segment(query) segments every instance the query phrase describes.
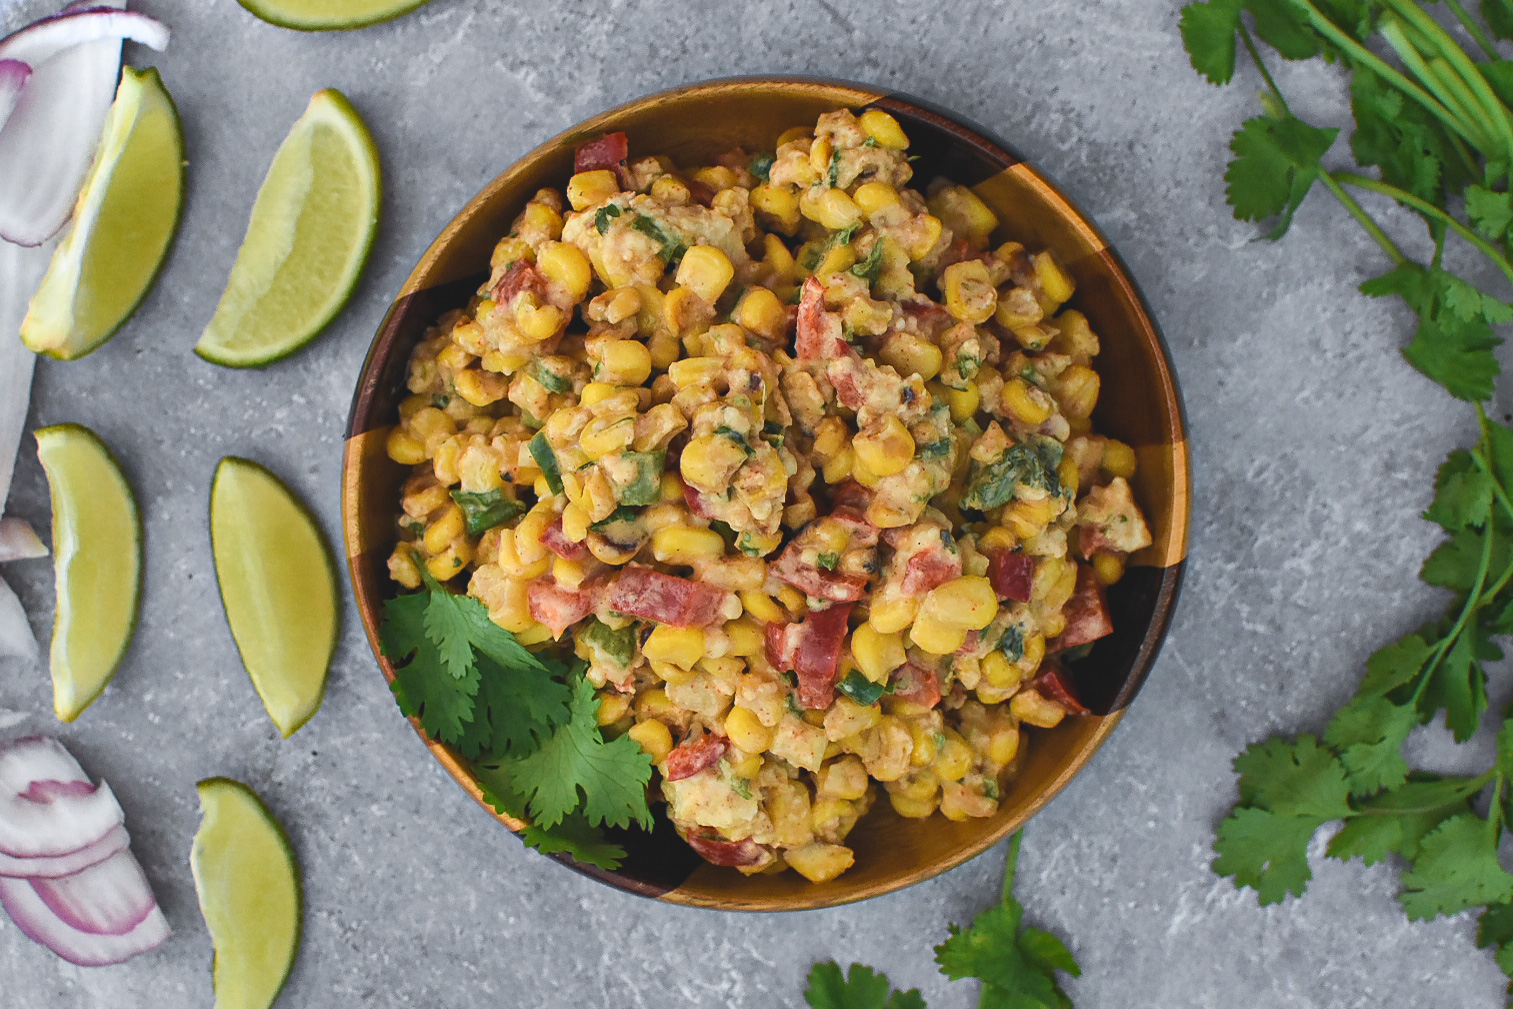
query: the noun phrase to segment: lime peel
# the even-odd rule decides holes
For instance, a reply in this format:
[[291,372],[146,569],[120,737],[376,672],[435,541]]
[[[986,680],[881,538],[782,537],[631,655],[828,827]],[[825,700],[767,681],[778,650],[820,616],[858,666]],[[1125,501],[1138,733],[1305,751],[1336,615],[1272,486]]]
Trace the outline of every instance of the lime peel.
[[215,312],[194,350],[210,362],[231,367],[260,367],[289,355],[317,336],[348,302],[366,262],[376,231],[381,199],[381,172],[376,147],[359,114],[339,91],[328,89],[316,93],[277,151],[252,208],[248,229]]
[[244,8],[262,20],[281,27],[306,31],[348,30],[366,27],[398,18],[427,4],[431,0],[238,0]]
[[140,71],[126,67],[105,121],[99,146],[80,193],[72,227],[59,244],[21,324],[20,340],[36,353],[67,360],[83,357],[107,341],[133,313],[151,288],[177,232],[183,196],[184,149],[178,113],[155,68]]
[[285,739],[304,725],[320,707],[339,630],[339,608],[334,560],[314,516],[275,475],[255,462],[230,456],[219,463],[211,487],[210,514],[212,549],[223,606],[243,664],[270,718]]
[[133,492],[108,448],[93,432],[75,423],[42,428],[35,433],[39,456],[51,489],[57,602],[51,650],[55,716],[70,723],[99,695],[117,670],[133,635],[138,613],[141,564],[141,525]]

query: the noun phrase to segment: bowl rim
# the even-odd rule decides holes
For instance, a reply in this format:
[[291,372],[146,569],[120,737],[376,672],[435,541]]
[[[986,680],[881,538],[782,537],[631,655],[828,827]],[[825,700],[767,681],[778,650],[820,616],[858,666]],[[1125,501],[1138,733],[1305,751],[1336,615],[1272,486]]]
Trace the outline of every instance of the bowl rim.
[[[846,108],[877,107],[926,120],[1003,170],[1022,169],[1032,177],[1042,196],[1059,204],[1061,216],[1079,230],[1104,256],[1154,349],[1157,372],[1177,439],[1173,446],[1171,554],[1164,563],[1152,614],[1126,679],[1093,732],[1020,813],[946,857],[842,894],[792,899],[747,901],[665,889],[619,873],[580,863],[563,854],[548,854],[554,861],[620,890],[674,904],[720,910],[779,912],[838,906],[890,893],[954,869],[998,844],[1046,806],[1087,766],[1119,722],[1148,677],[1168,633],[1182,585],[1191,529],[1192,467],[1185,403],[1167,342],[1145,296],[1121,255],[1093,220],[1070,199],[1055,182],[1019,154],[1018,150],[973,120],[902,91],[879,88],[844,79],[802,75],[743,75],[705,79],[654,91],[623,102],[572,125],[526,151],[498,172],[452,217],[418,259],[390,303],[362,364],[350,409],[342,468],[342,525],[349,582],[372,653],[386,682],[395,676],[378,643],[378,614],[386,594],[371,591],[358,568],[356,551],[357,436],[369,432],[387,347],[407,298],[437,285],[419,286],[467,222],[488,204],[520,167],[589,136],[604,132],[620,118],[659,102],[734,88],[818,89],[855,98]],[[489,805],[480,786],[451,748],[428,738],[414,717],[406,719],[435,760],[479,805],[518,836],[527,824]]]

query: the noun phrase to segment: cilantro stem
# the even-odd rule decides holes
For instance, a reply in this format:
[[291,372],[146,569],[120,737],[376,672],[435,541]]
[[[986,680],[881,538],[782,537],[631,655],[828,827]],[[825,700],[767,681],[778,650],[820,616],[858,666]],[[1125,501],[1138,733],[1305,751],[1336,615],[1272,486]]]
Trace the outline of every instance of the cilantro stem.
[[1498,843],[1504,816],[1502,805],[1502,796],[1504,784],[1504,776],[1498,772],[1488,812],[1489,831],[1491,835],[1491,844],[1495,848]]
[[1460,79],[1459,87],[1468,88],[1485,114],[1486,122],[1503,143],[1505,152],[1513,151],[1513,129],[1510,125],[1508,110],[1492,91],[1479,70],[1456,41],[1415,3],[1410,0],[1385,0],[1388,4],[1417,31],[1426,47],[1432,47]]
[[1405,36],[1401,22],[1385,21],[1379,31],[1406,66],[1433,95],[1456,123],[1456,128],[1477,149],[1485,152],[1490,145],[1490,139],[1481,129],[1474,116],[1450,90],[1446,83],[1438,77]]
[[1339,184],[1333,174],[1320,170],[1319,179],[1392,259],[1396,265],[1408,262],[1407,258],[1370,216]]
[[1478,24],[1457,0],[1446,0],[1447,5],[1457,20],[1487,56],[1491,60],[1496,61],[1501,59],[1490,39]]
[[1411,97],[1451,130],[1479,147],[1474,137],[1466,133],[1463,125],[1435,98],[1344,32],[1326,17],[1308,0],[1293,0],[1306,14],[1310,24],[1322,35],[1327,38],[1361,65],[1370,69],[1385,81]]
[[[1470,617],[1480,609],[1481,600],[1485,598],[1483,591],[1490,566],[1493,539],[1492,520],[1489,513],[1487,521],[1487,532],[1483,539],[1481,556],[1473,585],[1450,631],[1437,642],[1430,657],[1421,673],[1421,678],[1409,702],[1416,708],[1423,693],[1445,655],[1463,632]],[[1512,569],[1504,573],[1499,585],[1505,584],[1513,573]]]
[[1015,832],[1011,838],[1006,853],[1001,892],[1002,901],[1007,902],[1011,900],[1013,884],[1022,838],[1022,830]]
[[1374,192],[1387,197],[1441,223],[1483,253],[1513,283],[1513,264],[1494,246],[1439,207],[1415,195],[1390,184],[1351,172],[1336,172],[1323,175],[1346,185]]
[[1244,23],[1240,21],[1239,30],[1243,43],[1269,90],[1283,111],[1290,114],[1290,108],[1271,75],[1264,61],[1260,55],[1249,32]]

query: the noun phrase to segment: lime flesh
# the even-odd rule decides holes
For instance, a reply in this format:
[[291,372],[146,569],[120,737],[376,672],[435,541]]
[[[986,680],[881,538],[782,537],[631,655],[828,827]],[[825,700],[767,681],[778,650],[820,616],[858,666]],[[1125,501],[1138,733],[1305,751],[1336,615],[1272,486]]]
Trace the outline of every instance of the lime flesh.
[[229,624],[243,662],[269,716],[285,739],[306,723],[320,706],[338,631],[338,603],[335,571],[327,544],[311,514],[274,475],[256,463],[232,457],[221,460],[211,488],[210,517],[213,553],[222,600]]
[[339,92],[329,89],[317,92],[278,149],[253,206],[248,229],[212,319],[195,347],[196,354],[214,363],[232,367],[258,367],[283,358],[313,339],[339,312],[351,295],[368,255],[377,226],[381,194],[380,170],[376,148],[359,115]]
[[39,458],[49,481],[52,505],[52,534],[57,598],[50,659],[56,717],[70,723],[100,694],[115,672],[131,640],[137,617],[140,582],[141,530],[134,496],[113,456],[96,435],[80,425],[65,424],[36,431]]
[[339,30],[360,28],[394,19],[425,5],[430,0],[239,0],[242,6],[260,19],[282,27],[310,31]]
[[91,352],[109,339],[134,312],[158,274],[177,229],[183,197],[183,145],[177,110],[154,68],[141,71],[126,67],[105,122],[99,147],[76,204],[73,225],[55,251],[48,270],[32,299],[20,331],[21,340],[34,352],[62,359],[75,359]]
[[210,778],[197,783],[203,819],[192,843],[191,866],[201,911],[211,937],[214,954],[213,977],[216,1009],[269,1009],[289,976],[301,936],[302,899],[298,868],[284,830],[257,795],[244,784],[228,778]]

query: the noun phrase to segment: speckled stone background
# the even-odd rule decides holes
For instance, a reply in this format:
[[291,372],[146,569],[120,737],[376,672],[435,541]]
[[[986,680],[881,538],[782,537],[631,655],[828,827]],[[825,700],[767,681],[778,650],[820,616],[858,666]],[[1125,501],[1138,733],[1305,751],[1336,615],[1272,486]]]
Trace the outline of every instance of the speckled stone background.
[[[975,1005],[975,987],[937,974],[929,947],[984,906],[997,887],[1002,850],[903,892],[836,910],[754,917],[666,907],[589,882],[526,850],[453,785],[404,725],[375,667],[350,604],[324,708],[293,740],[279,741],[241,670],[216,598],[205,513],[210,473],[223,454],[252,456],[283,474],[337,535],[339,452],[350,392],[370,337],[410,264],[464,201],[519,154],[581,118],[643,93],[697,79],[756,71],[828,74],[910,91],[986,124],[1059,180],[1114,239],[1163,324],[1185,393],[1195,455],[1195,530],[1184,594],[1164,653],[1126,720],[1085,772],[1027,828],[1019,888],[1033,922],[1066,936],[1085,973],[1066,985],[1078,1008],[1502,1006],[1503,977],[1474,941],[1470,917],[1410,925],[1394,903],[1395,871],[1323,860],[1320,834],[1308,896],[1266,909],[1208,870],[1213,827],[1233,800],[1232,754],[1270,731],[1315,730],[1353,687],[1365,656],[1444,604],[1413,576],[1435,536],[1420,518],[1438,459],[1474,434],[1472,417],[1398,358],[1408,320],[1353,288],[1385,265],[1379,252],[1324,194],[1311,199],[1283,244],[1266,243],[1227,213],[1221,183],[1229,132],[1254,111],[1255,73],[1217,90],[1189,71],[1170,0],[870,3],[848,0],[731,5],[439,0],[403,20],[358,32],[306,36],[260,23],[231,0],[141,0],[175,30],[166,54],[128,47],[129,62],[158,65],[183,114],[190,164],[184,225],[161,280],[122,335],[83,362],[39,365],[30,423],[85,422],[117,449],[140,496],[147,532],[145,598],[138,636],[115,683],[74,726],[53,723],[45,668],[0,659],[0,707],[37,712],[28,727],[58,732],[94,773],[110,778],[175,935],[157,954],[105,970],[69,967],[0,919],[0,1006],[121,1009],[210,1006],[209,949],[186,860],[198,819],[193,782],[220,773],[250,782],[287,824],[305,873],[305,941],[282,1007],[776,1007],[800,1005],[805,972],[816,959],[874,963],[942,1009]],[[345,90],[373,128],[387,173],[383,222],[371,265],[350,307],[312,348],[261,373],[219,370],[188,353],[218,296],[270,153],[316,88]],[[1340,123],[1342,80],[1321,64],[1283,68],[1281,81],[1304,113]],[[46,485],[30,446],[24,448],[8,509],[46,527]],[[51,621],[51,566],[35,561],[6,568],[43,635]],[[1485,767],[1486,747],[1454,747],[1434,728],[1409,744],[1426,767]],[[9,27],[58,6],[57,0],[0,0]]]

